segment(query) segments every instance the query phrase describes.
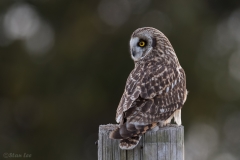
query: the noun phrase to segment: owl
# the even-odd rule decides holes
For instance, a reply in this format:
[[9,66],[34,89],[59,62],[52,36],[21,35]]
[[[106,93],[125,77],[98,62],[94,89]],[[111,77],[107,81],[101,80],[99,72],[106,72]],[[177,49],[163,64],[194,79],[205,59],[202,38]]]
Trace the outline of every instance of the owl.
[[165,126],[171,122],[173,117],[177,125],[181,125],[181,110],[187,98],[186,81],[185,73],[179,62],[174,50],[167,37],[157,29],[149,27],[136,29],[133,33],[130,40],[130,49],[131,57],[135,63],[135,67],[131,72],[127,80],[124,92],[117,109],[116,118],[117,123],[120,123],[118,128],[110,133],[109,137],[112,139],[121,139],[120,142],[119,147],[126,150],[133,149],[138,143],[144,133],[150,130],[157,130],[161,127]]

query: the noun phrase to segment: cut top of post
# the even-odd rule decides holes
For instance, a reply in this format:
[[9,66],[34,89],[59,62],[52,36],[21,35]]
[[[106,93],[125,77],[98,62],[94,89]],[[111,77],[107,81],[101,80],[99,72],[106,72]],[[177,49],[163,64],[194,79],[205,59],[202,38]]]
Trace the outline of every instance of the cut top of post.
[[142,138],[137,147],[132,150],[121,150],[119,147],[119,140],[109,139],[109,133],[114,130],[119,126],[111,123],[107,125],[100,125],[99,128],[98,152],[98,160],[155,160],[184,160],[184,126],[179,126],[172,124],[170,126],[161,128],[157,131],[149,131],[144,134]]

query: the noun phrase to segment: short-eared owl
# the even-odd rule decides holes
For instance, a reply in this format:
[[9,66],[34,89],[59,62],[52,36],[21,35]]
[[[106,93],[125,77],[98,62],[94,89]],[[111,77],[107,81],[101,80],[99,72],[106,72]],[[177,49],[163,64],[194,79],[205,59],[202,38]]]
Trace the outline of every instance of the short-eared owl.
[[157,29],[148,27],[136,29],[133,33],[130,40],[130,49],[131,57],[134,61],[135,67],[130,74],[127,80],[124,93],[123,94],[117,109],[116,120],[120,125],[118,128],[110,133],[109,137],[113,139],[121,139],[119,146],[122,149],[133,149],[138,143],[142,134],[151,129],[156,130],[163,126],[170,123],[173,116],[175,121],[179,125],[181,125],[181,109],[186,100],[187,94],[185,73],[183,69],[180,65],[178,59],[172,46],[167,37]]

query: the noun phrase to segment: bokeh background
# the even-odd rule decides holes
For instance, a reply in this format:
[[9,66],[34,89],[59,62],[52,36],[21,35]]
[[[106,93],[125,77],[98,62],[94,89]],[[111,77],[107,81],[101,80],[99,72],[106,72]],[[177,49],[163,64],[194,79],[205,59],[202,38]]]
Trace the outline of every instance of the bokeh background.
[[189,95],[183,110],[182,118],[185,129],[185,154],[186,160],[240,160],[240,35],[240,1],[234,0],[188,0],[182,1],[140,0],[25,0],[0,0],[0,159],[4,159],[1,154],[8,153],[21,154],[25,153],[32,154],[31,159],[38,160],[69,160],[97,160],[97,147],[93,144],[97,140],[98,126],[102,124],[115,123],[115,112],[124,89],[125,83],[128,75],[134,66],[129,53],[129,38],[135,29],[146,26],[154,27],[160,30],[169,38],[186,73]]

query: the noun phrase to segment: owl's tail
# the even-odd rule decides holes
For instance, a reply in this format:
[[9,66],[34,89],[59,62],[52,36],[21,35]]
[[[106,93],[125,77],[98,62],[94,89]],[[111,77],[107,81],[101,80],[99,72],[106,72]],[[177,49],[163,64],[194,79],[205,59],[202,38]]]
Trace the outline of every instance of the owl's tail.
[[128,150],[135,148],[138,144],[142,136],[145,132],[154,128],[157,127],[157,123],[153,123],[148,125],[136,125],[127,123],[123,123],[125,124],[120,125],[120,127],[110,133],[109,138],[114,139],[121,139],[119,146],[121,149]]
[[127,150],[134,149],[138,144],[142,136],[139,135],[139,136],[129,138],[125,139],[122,139],[120,142],[119,147],[122,149]]
[[138,144],[141,138],[141,135],[139,134],[134,134],[133,136],[133,132],[130,133],[129,131],[125,131],[125,135],[124,133],[123,135],[124,129],[120,127],[121,128],[118,128],[110,133],[109,138],[114,139],[121,139],[120,142],[119,146],[121,149],[128,150],[135,148]]

